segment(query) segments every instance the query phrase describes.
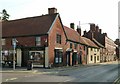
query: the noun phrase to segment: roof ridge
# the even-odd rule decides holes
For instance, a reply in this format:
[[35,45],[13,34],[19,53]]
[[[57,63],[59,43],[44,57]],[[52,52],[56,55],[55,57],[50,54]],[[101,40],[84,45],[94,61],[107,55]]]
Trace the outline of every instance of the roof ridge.
[[35,18],[47,16],[56,15],[59,13],[54,13],[56,14],[48,14],[37,16],[32,16],[28,17],[30,16],[26,17],[20,18],[12,20],[5,21],[5,22],[9,22],[22,20]]

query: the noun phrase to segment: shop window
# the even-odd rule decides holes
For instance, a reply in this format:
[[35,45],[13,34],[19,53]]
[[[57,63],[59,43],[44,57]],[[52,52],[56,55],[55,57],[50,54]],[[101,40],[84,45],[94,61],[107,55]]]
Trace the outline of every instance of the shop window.
[[43,65],[44,63],[44,52],[42,51],[30,51],[29,54],[29,60],[32,60],[34,64],[38,64]]
[[93,61],[93,56],[91,54],[91,61]]
[[61,35],[57,34],[56,37],[56,42],[60,44],[61,44]]
[[63,60],[63,54],[61,50],[55,50],[55,63],[58,64],[62,63],[63,62],[62,58]]
[[41,44],[41,37],[36,37],[35,42],[36,40],[36,46],[40,46]]

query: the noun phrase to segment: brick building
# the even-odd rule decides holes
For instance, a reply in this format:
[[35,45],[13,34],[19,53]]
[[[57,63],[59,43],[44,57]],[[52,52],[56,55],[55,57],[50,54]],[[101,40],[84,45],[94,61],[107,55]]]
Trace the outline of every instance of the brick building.
[[92,23],[91,25],[90,23],[90,30],[87,32],[85,31],[84,35],[82,35],[90,39],[95,42],[95,40],[98,42],[96,42],[99,46],[100,48],[101,46],[101,62],[107,61],[111,61],[114,60],[114,59],[116,52],[115,53],[116,46],[113,40],[110,39],[107,35],[107,33],[102,33],[102,32],[101,28],[100,30],[98,25],[97,27],[96,25]]
[[81,34],[81,29],[78,25],[77,32],[74,27],[74,23],[71,23],[70,26],[72,28],[69,28],[65,26],[64,29],[65,27],[65,32],[67,36],[67,45],[70,47],[66,47],[69,49],[66,49],[71,51],[67,53],[69,59],[70,56],[72,61],[71,64],[73,61],[73,65],[77,63],[78,64],[84,64],[95,63],[99,63],[100,61],[100,49],[94,42],[89,39],[85,37],[82,37]]
[[[16,53],[16,57],[17,65],[20,66],[25,66],[27,65],[27,61],[30,60],[32,61],[34,66],[44,67],[48,67],[52,65],[56,65],[61,64],[62,66],[63,62],[63,51],[64,45],[66,41],[66,39],[62,22],[61,21],[60,15],[57,13],[57,9],[55,8],[49,8],[48,10],[48,14],[40,16],[34,17],[25,18],[16,20],[7,21],[2,23],[3,28],[2,33],[2,40],[4,41],[2,46],[3,50],[2,52],[4,57],[4,60],[12,60],[13,51],[12,40],[14,37],[18,42],[17,41]],[[11,57],[10,59],[8,58]]]
[[61,15],[57,13],[57,9],[55,8],[49,8],[48,10],[48,14],[40,16],[32,17],[25,18],[21,19],[7,21],[3,21],[2,24],[2,53],[3,59],[1,60],[8,61],[13,61],[13,47],[12,43],[13,39],[16,39],[17,42],[15,54],[15,60],[17,64],[17,66],[27,66],[27,62],[32,60],[34,68],[35,67],[43,67],[47,68],[53,66],[59,66],[70,65],[82,64],[95,63],[100,62],[100,56],[99,58],[100,52],[99,47],[91,40],[87,38],[81,36],[81,29],[79,28],[77,28],[77,32],[74,28],[74,23],[73,23],[69,26],[72,28],[69,28],[65,26],[63,26],[60,16]]

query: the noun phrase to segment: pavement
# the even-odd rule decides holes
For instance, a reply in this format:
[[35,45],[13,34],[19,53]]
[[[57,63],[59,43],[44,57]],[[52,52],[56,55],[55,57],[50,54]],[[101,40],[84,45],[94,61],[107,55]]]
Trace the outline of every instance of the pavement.
[[83,67],[87,67],[100,65],[103,64],[101,65],[108,64],[114,64],[119,62],[117,61],[112,61],[114,62],[110,62],[98,63],[94,64],[80,65],[70,66],[56,67],[48,69],[42,68],[34,68],[31,70],[27,70],[27,68],[25,67],[16,67],[16,68],[14,71],[13,68],[5,67],[0,69],[0,73],[15,73],[13,72],[17,73],[15,72],[21,73],[25,73],[23,72],[28,73],[32,73],[30,72],[34,73],[38,72],[47,73],[52,72],[65,70],[69,70],[74,68],[81,67],[82,68]]

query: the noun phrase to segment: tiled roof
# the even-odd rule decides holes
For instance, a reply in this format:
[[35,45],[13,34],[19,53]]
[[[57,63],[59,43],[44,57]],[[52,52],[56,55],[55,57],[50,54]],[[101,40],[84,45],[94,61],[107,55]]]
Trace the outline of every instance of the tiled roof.
[[88,46],[99,48],[94,42],[89,39],[85,37],[81,37],[83,43]]
[[104,46],[97,41],[97,40],[93,38],[93,42],[97,44],[96,45],[100,46],[98,47],[104,48]]
[[67,39],[72,41],[80,43],[84,45],[91,46],[89,47],[94,47],[98,48],[98,47],[94,42],[89,39],[85,37],[80,36],[78,32],[71,28],[64,26],[65,32],[67,36]]
[[79,42],[79,36],[78,32],[73,29],[66,26],[64,26],[65,32],[68,40],[74,41],[75,42]]
[[6,21],[2,23],[2,37],[6,37],[19,36],[34,35],[36,35],[47,34],[47,33],[49,30],[51,26],[57,15],[57,12],[56,14],[52,14],[48,15],[50,14],[40,16],[25,18],[16,20]]

